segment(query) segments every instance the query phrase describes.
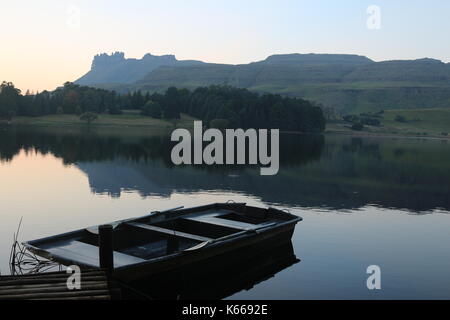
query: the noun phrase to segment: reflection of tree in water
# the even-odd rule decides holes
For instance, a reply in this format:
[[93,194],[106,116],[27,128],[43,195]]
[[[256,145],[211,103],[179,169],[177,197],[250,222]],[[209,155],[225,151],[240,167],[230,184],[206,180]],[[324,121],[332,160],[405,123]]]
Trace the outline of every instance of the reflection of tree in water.
[[[22,150],[39,152],[43,154],[50,153],[57,157],[62,159],[65,164],[80,162],[100,161],[113,160],[119,158],[137,162],[146,162],[150,160],[162,160],[169,168],[174,166],[170,157],[171,150],[175,143],[170,141],[170,136],[166,135],[127,138],[99,135],[87,132],[81,132],[80,134],[33,130],[29,129],[15,130],[5,130],[0,137],[0,160],[9,161]],[[300,164],[319,159],[324,142],[323,135],[282,135],[280,142],[280,163],[285,164]],[[205,166],[200,167],[216,170],[231,167],[227,166]]]
[[342,149],[347,152],[356,153],[361,155],[373,158],[380,160],[382,159],[379,142],[376,141],[364,142],[362,137],[352,137],[349,144],[343,144]]
[[119,157],[125,159],[132,161],[145,161],[150,159],[161,158],[168,154],[170,159],[170,153],[167,152],[169,147],[166,143],[166,137],[156,136],[132,139],[129,143],[127,139],[116,136],[101,136],[84,132],[78,134],[70,133],[61,133],[26,129],[20,130],[11,130],[4,131],[0,138],[0,160],[9,161],[22,150],[29,151],[36,151],[44,154],[51,153],[55,156],[62,159],[65,164],[69,164],[86,161],[100,161],[113,160]]
[[0,158],[9,162],[21,149],[54,154],[68,164],[74,163],[87,174],[92,191],[98,193],[107,193],[118,198],[123,190],[137,191],[143,196],[168,196],[174,192],[188,193],[202,191],[223,191],[238,192],[259,197],[265,202],[286,206],[321,207],[336,209],[354,209],[369,205],[405,209],[416,212],[423,212],[438,208],[450,209],[450,145],[428,141],[412,141],[328,136],[314,135],[282,134],[280,142],[280,172],[275,176],[259,176],[259,165],[253,166],[174,166],[170,159],[172,144],[168,136],[127,137],[105,135],[45,132],[26,130],[9,130],[0,134]]

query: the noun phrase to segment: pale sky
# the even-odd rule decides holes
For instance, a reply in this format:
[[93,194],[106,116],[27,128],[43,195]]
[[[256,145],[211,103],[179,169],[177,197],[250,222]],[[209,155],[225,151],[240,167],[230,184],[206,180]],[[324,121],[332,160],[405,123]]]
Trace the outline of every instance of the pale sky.
[[[146,53],[159,54],[175,54],[178,59],[193,59],[211,62],[238,64],[261,60],[272,54],[279,53],[347,53],[365,55],[374,60],[411,59],[429,57],[450,62],[450,1],[444,0],[315,0],[311,1],[293,0],[172,0],[157,1],[71,0],[10,1],[0,0],[0,80],[12,81],[21,90],[51,90],[67,81],[73,81],[88,71],[94,54],[124,50],[126,57],[140,58]],[[380,29],[369,29],[367,8],[374,4],[380,8]]]

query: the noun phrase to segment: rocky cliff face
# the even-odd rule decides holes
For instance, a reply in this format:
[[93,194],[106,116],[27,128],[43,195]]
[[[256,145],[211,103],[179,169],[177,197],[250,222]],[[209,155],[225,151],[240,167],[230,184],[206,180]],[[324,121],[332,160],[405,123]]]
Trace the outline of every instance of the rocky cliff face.
[[121,63],[121,62],[125,61],[125,57],[123,52],[115,52],[110,55],[106,53],[99,54],[95,55],[93,60],[92,62],[91,69],[102,68],[114,66]]
[[137,81],[156,68],[163,66],[169,66],[190,65],[199,64],[202,62],[196,61],[180,61],[176,59],[174,55],[166,55],[158,56],[150,54],[146,54],[140,59],[126,59],[124,52],[115,52],[111,54],[104,53],[96,55],[93,60],[90,71],[79,79],[74,82],[83,85],[93,85],[119,83],[131,83]]
[[327,65],[339,64],[340,65],[351,65],[355,66],[360,65],[373,63],[372,60],[364,56],[349,54],[316,54],[312,53],[308,54],[300,54],[297,53],[293,54],[278,54],[269,56],[266,60],[262,61],[262,63],[271,64],[292,64]]

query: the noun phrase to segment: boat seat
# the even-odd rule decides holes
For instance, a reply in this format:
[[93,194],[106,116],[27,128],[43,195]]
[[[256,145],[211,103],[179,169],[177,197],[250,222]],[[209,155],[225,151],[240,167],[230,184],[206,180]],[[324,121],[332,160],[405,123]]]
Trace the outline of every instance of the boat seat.
[[253,224],[237,221],[220,218],[216,217],[222,215],[222,213],[219,214],[199,215],[182,217],[182,219],[199,222],[212,224],[220,226],[227,227],[240,230],[248,230],[257,229],[271,223],[272,222],[268,222],[261,224]]
[[185,238],[198,241],[205,242],[213,240],[212,238],[209,238],[201,236],[191,234],[178,231],[164,228],[156,226],[133,222],[127,222],[126,225],[138,228],[140,228],[153,231],[171,235]]
[[[89,266],[98,267],[100,266],[99,259],[99,247],[82,242],[74,240],[69,240],[67,241],[61,241],[59,246],[48,248],[47,251],[53,255],[58,256],[65,259],[75,261]],[[137,263],[146,261],[146,260],[115,251],[113,252],[114,258],[114,266],[115,268]]]

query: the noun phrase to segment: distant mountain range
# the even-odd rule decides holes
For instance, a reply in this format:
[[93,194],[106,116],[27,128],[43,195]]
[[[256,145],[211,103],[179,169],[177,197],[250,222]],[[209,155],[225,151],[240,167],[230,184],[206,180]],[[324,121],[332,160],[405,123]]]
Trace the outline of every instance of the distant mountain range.
[[375,62],[365,56],[341,54],[289,54],[273,55],[264,60],[247,64],[233,65],[208,63],[192,60],[178,60],[172,55],[155,56],[147,53],[142,59],[126,59],[123,52],[117,52],[110,55],[102,54],[94,57],[91,70],[75,82],[79,84],[115,90],[122,93],[135,90],[152,91],[161,91],[171,86],[182,87],[192,89],[203,85],[222,84],[245,88],[259,92],[267,92],[300,97],[330,106],[343,113],[373,111],[388,109],[432,108],[450,108],[450,64],[433,59],[402,60]]

